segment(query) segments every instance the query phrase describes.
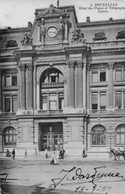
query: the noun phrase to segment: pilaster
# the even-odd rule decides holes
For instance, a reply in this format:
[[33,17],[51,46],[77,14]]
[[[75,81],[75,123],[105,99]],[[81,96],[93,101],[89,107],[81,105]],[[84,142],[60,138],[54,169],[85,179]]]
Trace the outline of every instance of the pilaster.
[[33,104],[35,110],[37,107],[37,97],[36,84],[36,66],[34,66],[33,73],[33,85],[34,99],[34,106]]
[[67,17],[64,24],[65,28],[65,32],[64,37],[64,43],[68,43],[68,26],[69,22]]
[[33,69],[32,64],[27,64],[27,72],[28,80],[27,78],[28,82],[28,88],[26,89],[27,91],[28,101],[27,103],[28,107],[27,105],[28,109],[32,109],[33,107],[33,71],[32,73]]
[[69,65],[69,97],[70,97],[69,101],[69,105],[70,107],[74,107],[75,103],[75,75],[74,66],[74,62],[70,62]]
[[82,78],[83,70],[83,61],[82,63],[81,61],[77,63],[77,106],[79,107],[83,107],[83,76]]
[[65,79],[64,84],[64,107],[67,107],[68,103],[68,102],[67,95],[68,97],[67,90],[67,81]]
[[[79,75],[78,74],[78,70],[77,66],[78,64],[76,62],[75,67],[75,79],[74,77],[75,81],[75,108],[79,107],[78,106],[78,79]],[[79,93],[79,95],[80,95],[80,94]]]
[[25,85],[26,87],[25,82],[26,84],[25,75],[25,64],[21,64],[19,65],[20,71],[20,107],[21,109],[25,109],[26,107],[26,88]]
[[90,64],[87,64],[86,69],[86,73],[87,79],[86,77],[87,81],[87,85],[86,83],[87,87],[86,89],[87,97],[86,101],[87,105],[87,110],[90,110]]
[[83,72],[83,109],[86,110],[86,58],[84,58]]
[[108,70],[109,68],[108,75],[108,109],[113,109],[113,67],[114,63],[113,62],[109,62],[108,65]]
[[2,70],[0,68],[0,114],[2,114]]

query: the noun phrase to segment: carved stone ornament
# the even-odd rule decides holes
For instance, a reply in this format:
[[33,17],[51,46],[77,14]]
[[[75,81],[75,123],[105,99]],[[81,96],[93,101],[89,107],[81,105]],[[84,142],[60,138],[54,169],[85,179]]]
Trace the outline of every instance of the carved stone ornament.
[[21,64],[19,65],[20,71],[25,71],[25,64]]
[[62,22],[60,22],[60,25],[58,30],[58,34],[61,38],[63,41],[64,37],[64,29],[65,31],[64,27],[64,23]]
[[40,32],[42,37],[45,37],[46,31],[46,29],[43,23],[41,26]]
[[28,71],[32,71],[33,69],[33,68],[32,64],[27,64],[27,69]]
[[32,44],[32,40],[30,36],[30,33],[25,32],[21,38],[21,41],[22,45],[26,45],[24,46],[31,45]]
[[78,28],[72,32],[72,42],[84,42],[85,41],[83,32],[82,32],[80,28]]

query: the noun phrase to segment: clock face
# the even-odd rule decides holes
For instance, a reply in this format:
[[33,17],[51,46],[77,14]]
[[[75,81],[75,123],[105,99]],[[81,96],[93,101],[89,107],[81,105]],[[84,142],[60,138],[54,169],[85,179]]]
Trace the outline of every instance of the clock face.
[[55,37],[57,34],[57,29],[54,27],[50,27],[48,30],[48,36],[51,37]]

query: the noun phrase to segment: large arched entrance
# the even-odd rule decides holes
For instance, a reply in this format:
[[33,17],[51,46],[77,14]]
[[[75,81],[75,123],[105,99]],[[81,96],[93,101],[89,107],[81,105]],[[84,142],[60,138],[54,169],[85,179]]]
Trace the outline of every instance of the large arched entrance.
[[60,150],[60,148],[63,144],[63,126],[62,122],[55,122],[53,123],[40,123],[39,126],[39,150],[42,151],[46,149],[44,148],[46,148],[51,151],[55,151]]

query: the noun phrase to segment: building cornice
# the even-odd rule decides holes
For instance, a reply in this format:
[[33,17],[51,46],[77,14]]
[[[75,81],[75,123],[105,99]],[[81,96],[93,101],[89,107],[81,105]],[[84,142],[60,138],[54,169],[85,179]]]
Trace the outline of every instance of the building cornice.
[[121,19],[115,20],[112,19],[112,20],[97,21],[88,22],[78,23],[77,26],[81,28],[82,27],[89,27],[98,26],[111,25],[109,26],[113,25],[116,25],[123,24],[121,25],[125,24],[125,19]]
[[60,49],[56,50],[46,50],[36,51],[36,55],[39,56],[56,56],[65,55],[65,51],[63,50],[58,50]]
[[19,51],[15,51],[15,57],[19,58],[24,57],[34,57],[36,53],[36,51],[34,50],[17,50]]
[[0,35],[2,35],[14,33],[19,33],[30,32],[31,30],[31,29],[27,27],[23,28],[10,28],[10,27],[6,29],[1,29],[0,31]]
[[124,55],[125,53],[125,48],[111,48],[107,49],[103,49],[91,50],[92,57],[93,56],[101,56],[106,55],[104,56],[113,55]]

